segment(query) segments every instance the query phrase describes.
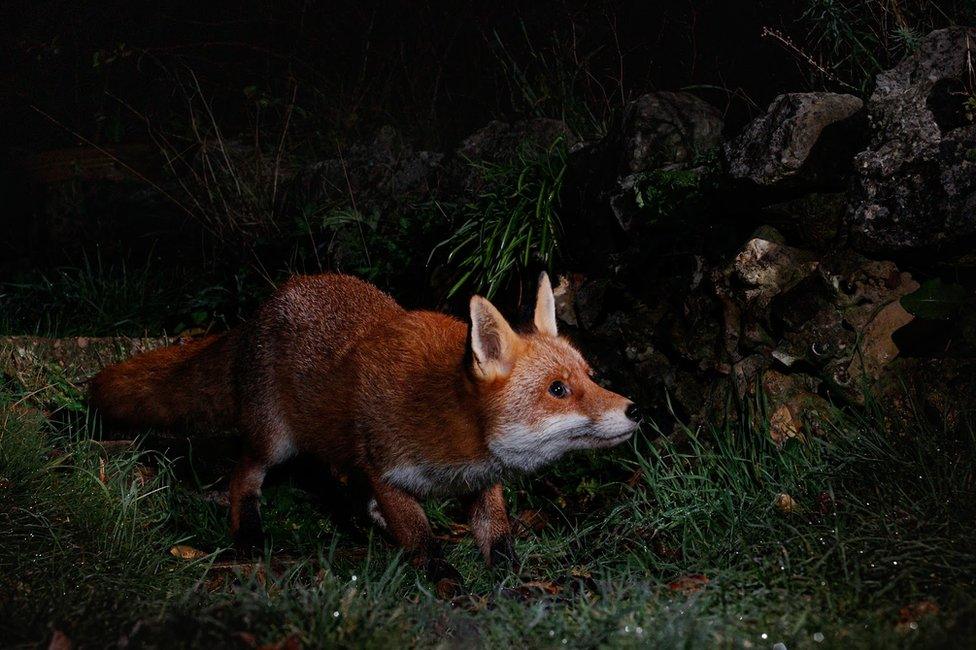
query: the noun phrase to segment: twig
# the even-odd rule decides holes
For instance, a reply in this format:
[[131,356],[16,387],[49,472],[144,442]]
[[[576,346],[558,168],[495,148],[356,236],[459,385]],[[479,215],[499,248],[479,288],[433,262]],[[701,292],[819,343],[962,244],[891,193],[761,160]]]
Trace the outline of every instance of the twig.
[[337,144],[337,151],[344,175],[353,210],[361,217],[356,220],[360,233],[368,266],[372,267],[368,246],[366,242],[365,235],[362,224],[362,216],[357,207],[354,194],[351,185],[347,169],[341,149]]
[[277,190],[279,173],[285,140],[297,96],[297,90],[298,86],[296,82],[293,88],[291,101],[288,106],[285,116],[285,120],[282,128],[281,135],[276,152],[273,176],[272,199],[272,204],[271,208],[273,208],[277,198]]
[[193,213],[174,197],[160,186],[113,154],[69,127],[35,105],[30,103],[30,108],[70,134],[85,144],[95,149],[127,170],[141,180],[149,185],[180,208],[190,217],[194,217]]
[[762,37],[770,37],[782,44],[788,50],[792,52],[829,79],[851,90],[858,91],[856,87],[842,80],[834,74],[825,68],[805,52],[795,45],[789,37],[785,36],[776,30],[764,26],[762,30]]

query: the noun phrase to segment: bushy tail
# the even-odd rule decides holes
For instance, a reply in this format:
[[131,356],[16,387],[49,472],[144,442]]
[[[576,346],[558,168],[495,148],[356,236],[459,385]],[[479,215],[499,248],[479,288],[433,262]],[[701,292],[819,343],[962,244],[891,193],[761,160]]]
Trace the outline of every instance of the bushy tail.
[[238,411],[234,389],[233,368],[239,337],[237,330],[187,343],[154,350],[105,368],[92,379],[90,385],[90,399],[110,428],[186,428],[205,430],[229,427],[235,424]]

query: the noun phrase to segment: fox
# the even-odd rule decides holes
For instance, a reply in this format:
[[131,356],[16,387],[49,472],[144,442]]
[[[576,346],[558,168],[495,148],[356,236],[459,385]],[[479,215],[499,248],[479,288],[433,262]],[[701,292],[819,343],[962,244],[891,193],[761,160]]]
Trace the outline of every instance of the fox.
[[487,565],[518,567],[502,484],[511,474],[532,472],[575,450],[609,448],[630,439],[642,420],[635,402],[599,385],[580,351],[558,332],[554,296],[547,273],[540,274],[532,322],[516,331],[490,301],[476,294],[470,299],[467,322],[441,312],[405,309],[376,286],[352,276],[335,273],[292,277],[277,289],[249,322],[228,332],[144,353],[101,370],[90,382],[90,401],[107,425],[132,428],[235,428],[242,436],[242,452],[229,481],[230,533],[238,548],[264,548],[260,510],[261,488],[268,470],[300,454],[309,454],[340,474],[357,476],[369,491],[369,514],[434,582],[460,587],[464,580],[445,559],[421,504],[432,496],[457,496],[465,503],[473,538]]

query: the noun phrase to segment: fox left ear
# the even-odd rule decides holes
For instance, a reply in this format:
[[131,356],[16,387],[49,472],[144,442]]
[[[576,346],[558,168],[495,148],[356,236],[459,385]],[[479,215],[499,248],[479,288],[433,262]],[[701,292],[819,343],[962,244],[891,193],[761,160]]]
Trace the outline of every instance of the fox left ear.
[[473,357],[475,373],[482,379],[488,380],[508,375],[514,363],[518,341],[518,336],[501,314],[488,300],[479,296],[473,296],[470,302],[470,344]]
[[554,296],[549,278],[546,272],[542,272],[539,279],[537,294],[537,298],[534,315],[534,324],[536,329],[539,333],[551,336],[557,336],[558,334],[555,310]]

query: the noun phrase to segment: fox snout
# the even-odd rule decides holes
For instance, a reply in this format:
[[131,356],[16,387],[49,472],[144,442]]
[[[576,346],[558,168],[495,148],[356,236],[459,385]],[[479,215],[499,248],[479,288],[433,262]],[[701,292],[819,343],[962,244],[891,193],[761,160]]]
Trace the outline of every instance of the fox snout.
[[504,424],[489,443],[490,449],[506,466],[525,471],[533,471],[544,465],[554,461],[571,451],[613,447],[630,439],[639,425],[639,410],[632,402],[612,393],[619,399],[620,403],[602,411],[586,413],[578,411],[547,415],[537,420],[523,421],[518,420]]
[[610,445],[601,444],[600,446],[608,446],[617,444],[629,438],[641,423],[641,415],[639,407],[634,402],[628,402],[623,408],[610,411],[597,420],[594,425],[595,437],[603,442],[609,442]]

